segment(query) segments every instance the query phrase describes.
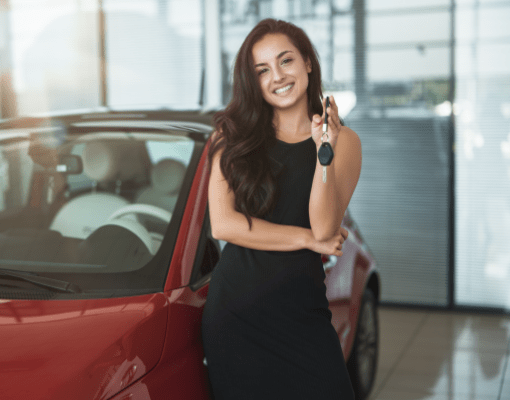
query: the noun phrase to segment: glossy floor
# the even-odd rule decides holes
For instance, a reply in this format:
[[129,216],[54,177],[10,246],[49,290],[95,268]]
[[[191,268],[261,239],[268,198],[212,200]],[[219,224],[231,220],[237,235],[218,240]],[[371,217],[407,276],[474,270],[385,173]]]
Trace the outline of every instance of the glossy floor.
[[378,367],[376,381],[369,400],[510,400],[510,367],[509,363],[510,335],[510,317],[489,315],[427,311],[419,311],[380,307],[379,312],[380,338]]

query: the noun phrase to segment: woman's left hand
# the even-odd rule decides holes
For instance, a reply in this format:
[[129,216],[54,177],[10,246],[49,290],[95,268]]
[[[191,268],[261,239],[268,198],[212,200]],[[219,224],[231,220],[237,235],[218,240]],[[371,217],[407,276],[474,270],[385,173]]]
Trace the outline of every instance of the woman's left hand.
[[[327,110],[328,116],[328,125],[327,134],[324,135],[324,141],[328,141],[334,150],[338,138],[341,127],[337,106],[333,96],[330,96],[330,105]],[[325,107],[326,99],[324,96],[323,101],[323,116],[316,114],[313,116],[311,124],[312,136],[318,150],[322,143],[321,138],[323,134],[322,130],[325,113]]]

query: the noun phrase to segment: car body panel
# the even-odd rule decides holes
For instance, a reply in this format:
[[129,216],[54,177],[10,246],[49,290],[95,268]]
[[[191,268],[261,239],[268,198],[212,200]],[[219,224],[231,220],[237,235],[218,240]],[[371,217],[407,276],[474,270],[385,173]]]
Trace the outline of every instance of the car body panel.
[[157,364],[161,357],[166,332],[168,313],[168,301],[162,293],[122,298],[83,300],[3,300],[0,306],[0,341],[2,348],[0,355],[0,372],[2,387],[2,399],[38,398],[83,400],[107,399],[145,374]]
[[337,332],[340,340],[345,359],[348,359],[356,331],[358,312],[362,293],[365,289],[368,278],[371,273],[375,273],[375,262],[372,256],[366,250],[363,246],[363,241],[359,234],[356,234],[355,227],[350,224],[350,217],[344,220],[342,225],[348,232],[348,236],[342,247],[343,255],[339,258],[334,266],[326,270],[325,284],[327,289],[326,293],[329,303],[329,307],[332,314],[332,324]]
[[348,359],[353,345],[358,322],[359,312],[363,293],[367,287],[367,283],[371,274],[376,274],[375,270],[375,266],[370,256],[360,251],[357,255],[354,264],[354,268],[353,279],[349,317],[349,324],[351,328],[351,333],[346,338],[344,344],[345,348],[344,353]]
[[[193,291],[187,286],[182,288],[173,290],[169,295],[169,312],[168,325],[165,344],[160,361],[154,369],[133,386],[120,393],[115,399],[143,399],[162,400],[170,398],[175,398],[181,400],[202,400],[210,399],[207,369],[203,362],[204,356],[201,338],[201,320],[208,290],[208,284],[199,290]],[[143,397],[135,397],[139,393],[144,393]],[[133,397],[125,397],[132,393]]]
[[351,326],[349,316],[349,311],[351,304],[352,280],[353,271],[350,266],[357,253],[357,249],[350,238],[344,242],[342,249],[343,255],[339,258],[334,266],[325,270],[326,276],[325,281],[326,289],[326,296],[329,302],[329,308],[332,314],[332,318],[331,322],[336,331],[339,336],[345,359],[348,353],[346,352],[347,348],[345,344],[347,337],[351,330]]

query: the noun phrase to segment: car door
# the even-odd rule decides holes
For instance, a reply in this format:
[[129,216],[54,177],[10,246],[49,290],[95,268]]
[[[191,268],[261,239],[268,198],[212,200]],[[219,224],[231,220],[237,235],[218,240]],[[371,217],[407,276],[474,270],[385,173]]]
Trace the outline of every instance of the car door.
[[331,256],[323,256],[324,267],[326,276],[325,281],[327,290],[326,293],[329,303],[329,308],[332,314],[332,323],[339,336],[343,351],[346,356],[346,340],[353,328],[351,325],[349,311],[351,303],[352,288],[355,260],[358,250],[356,243],[352,238],[352,234],[347,227],[343,225],[349,232],[348,237],[342,247],[343,254],[341,257]]

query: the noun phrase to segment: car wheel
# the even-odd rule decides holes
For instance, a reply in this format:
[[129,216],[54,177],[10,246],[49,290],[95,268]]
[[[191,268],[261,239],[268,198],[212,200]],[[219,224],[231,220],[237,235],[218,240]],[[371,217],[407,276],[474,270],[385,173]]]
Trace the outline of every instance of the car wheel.
[[357,327],[356,334],[350,356],[347,364],[355,395],[356,400],[365,400],[370,392],[374,384],[378,355],[378,345],[379,339],[377,308],[377,299],[371,290],[367,288],[364,292],[362,297]]

